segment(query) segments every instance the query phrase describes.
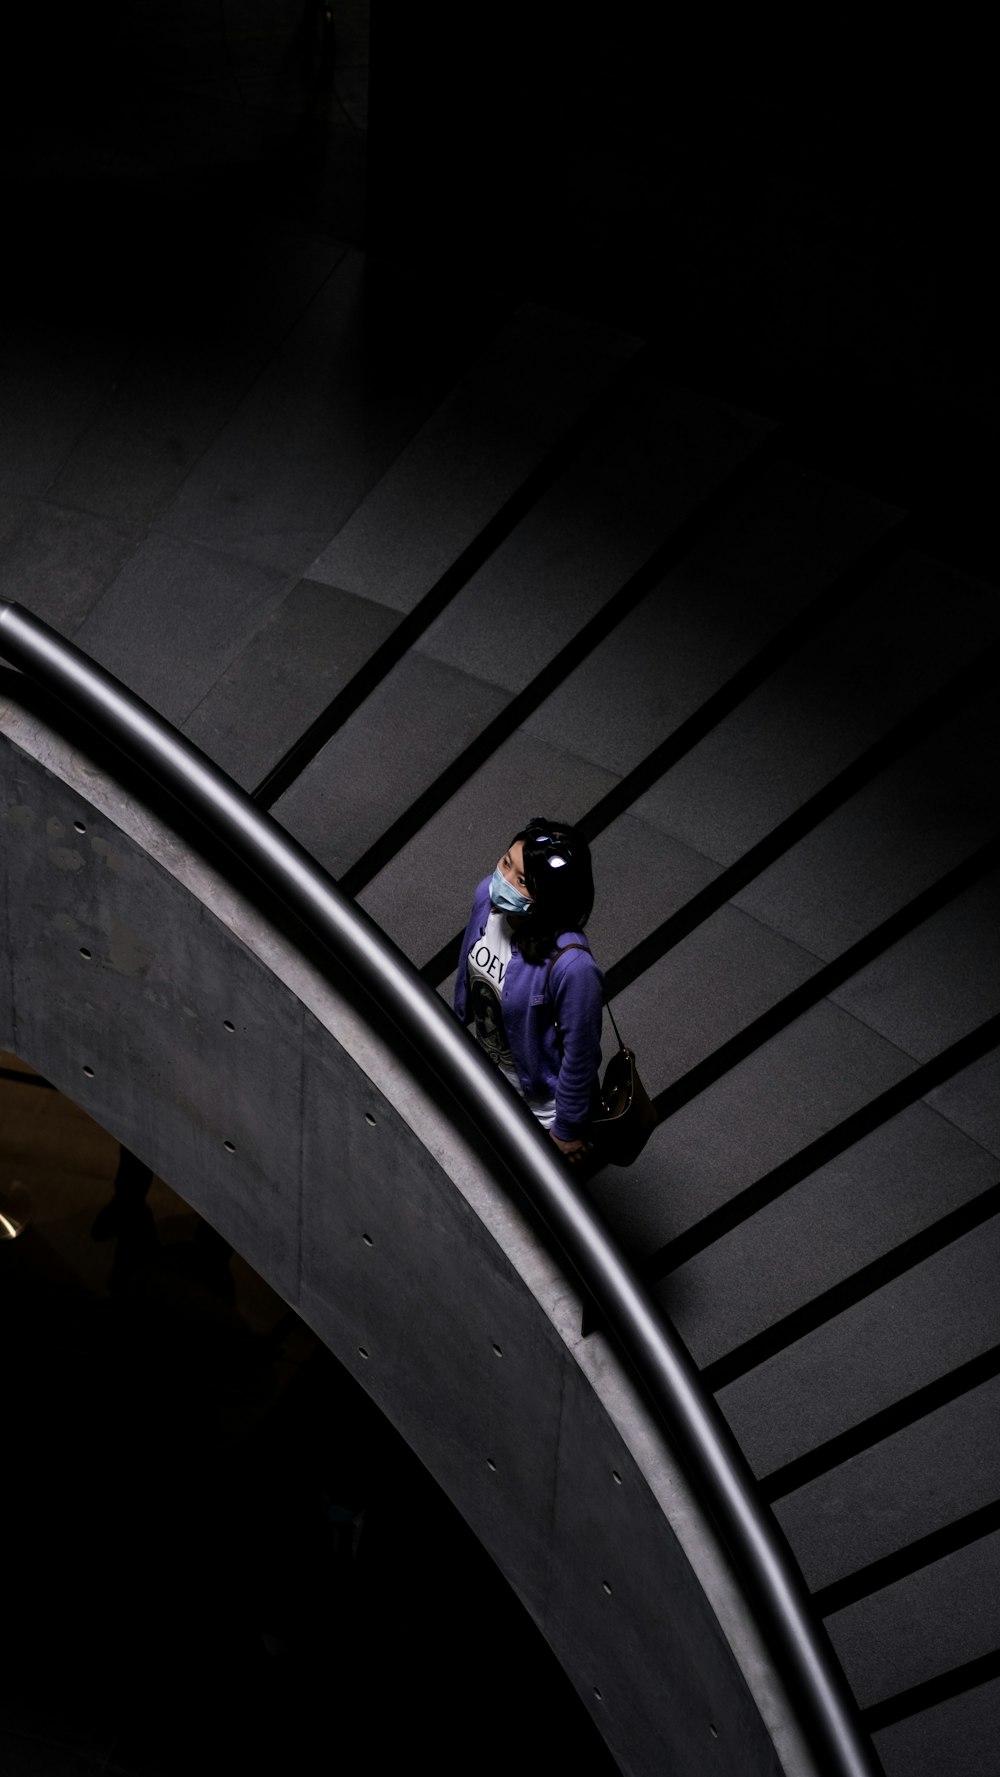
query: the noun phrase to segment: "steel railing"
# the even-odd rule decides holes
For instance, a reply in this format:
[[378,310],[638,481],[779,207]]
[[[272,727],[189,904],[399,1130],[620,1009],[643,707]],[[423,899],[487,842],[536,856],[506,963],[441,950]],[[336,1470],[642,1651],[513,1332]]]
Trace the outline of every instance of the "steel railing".
[[758,1492],[748,1465],[680,1339],[530,1113],[509,1093],[497,1072],[404,955],[299,844],[191,743],[82,652],[17,604],[0,601],[0,655],[45,687],[162,787],[303,921],[340,970],[345,970],[416,1051],[475,1124],[506,1171],[534,1205],[648,1394],[661,1425],[724,1544],[806,1743],[824,1777],[881,1777],[881,1769],[835,1655],[813,1612],[802,1577]]

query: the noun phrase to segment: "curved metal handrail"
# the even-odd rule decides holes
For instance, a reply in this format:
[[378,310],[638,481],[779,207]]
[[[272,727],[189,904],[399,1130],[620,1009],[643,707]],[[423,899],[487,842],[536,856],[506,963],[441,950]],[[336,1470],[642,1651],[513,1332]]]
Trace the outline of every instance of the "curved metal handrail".
[[148,774],[233,853],[295,914],[404,1035],[484,1135],[494,1153],[537,1209],[651,1397],[663,1429],[720,1533],[818,1768],[831,1777],[881,1777],[880,1766],[830,1644],[814,1617],[803,1579],[760,1499],[751,1471],[680,1339],[530,1113],[507,1091],[496,1071],[404,955],[301,846],[202,753],[110,674],[21,606],[0,600],[0,655],[42,684]]

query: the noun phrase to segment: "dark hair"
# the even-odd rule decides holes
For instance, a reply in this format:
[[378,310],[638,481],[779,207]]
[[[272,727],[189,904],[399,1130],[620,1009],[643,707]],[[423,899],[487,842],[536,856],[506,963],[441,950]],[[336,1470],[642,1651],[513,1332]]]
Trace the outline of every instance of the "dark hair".
[[566,822],[533,817],[510,843],[523,843],[523,870],[526,886],[534,901],[530,912],[514,922],[518,946],[528,963],[543,963],[556,949],[556,940],[562,932],[580,930],[586,925],[593,907],[594,887],[589,845],[581,832]]

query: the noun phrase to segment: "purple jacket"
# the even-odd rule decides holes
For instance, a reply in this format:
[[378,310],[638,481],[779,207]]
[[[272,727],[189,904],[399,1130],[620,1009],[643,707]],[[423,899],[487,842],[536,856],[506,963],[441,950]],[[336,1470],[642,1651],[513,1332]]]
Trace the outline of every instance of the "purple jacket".
[[[552,1132],[564,1141],[584,1136],[597,1092],[601,1052],[603,975],[589,950],[573,949],[554,960],[547,982],[548,963],[531,965],[514,949],[505,975],[502,1002],[503,1018],[510,1048],[523,1089],[532,1096],[555,1097],[556,1113]],[[453,1008],[463,1025],[469,1022],[467,958],[474,941],[484,933],[491,908],[489,892],[491,877],[485,878],[477,888],[462,945]],[[560,933],[559,946],[586,941],[582,932]]]

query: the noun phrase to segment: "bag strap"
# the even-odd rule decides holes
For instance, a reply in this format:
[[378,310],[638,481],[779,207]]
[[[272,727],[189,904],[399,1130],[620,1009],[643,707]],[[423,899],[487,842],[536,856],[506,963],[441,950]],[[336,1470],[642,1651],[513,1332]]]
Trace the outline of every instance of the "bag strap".
[[[576,942],[572,942],[564,946],[558,947],[549,957],[546,972],[546,991],[550,988],[551,971],[555,960],[565,952],[571,949],[577,949],[592,953],[588,944]],[[622,1040],[609,1002],[604,994],[602,983],[602,999],[609,1016],[620,1049],[624,1050],[625,1046]],[[559,1022],[556,1020],[556,1030]]]

